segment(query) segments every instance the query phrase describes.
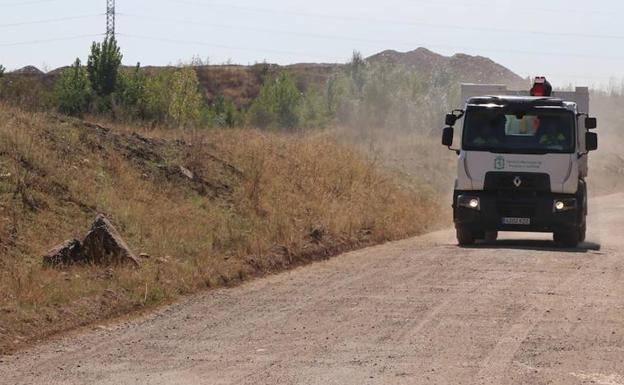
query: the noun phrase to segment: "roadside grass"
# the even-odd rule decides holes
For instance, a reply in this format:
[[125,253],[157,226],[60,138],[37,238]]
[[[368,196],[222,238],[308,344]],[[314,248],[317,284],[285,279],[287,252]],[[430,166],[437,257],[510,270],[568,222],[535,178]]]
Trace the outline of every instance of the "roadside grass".
[[[0,353],[7,353],[27,343],[61,331],[168,302],[203,289],[235,284],[251,277],[277,271],[359,247],[424,233],[439,223],[438,204],[431,190],[416,178],[406,179],[385,169],[382,163],[338,139],[334,132],[295,135],[271,134],[254,130],[185,131],[117,126],[110,128],[52,114],[33,114],[0,104],[0,294]],[[141,269],[119,266],[76,266],[62,270],[44,268],[40,258],[48,249],[66,239],[83,235],[98,212],[108,216],[136,254],[146,253]],[[180,171],[191,171],[192,178]]]

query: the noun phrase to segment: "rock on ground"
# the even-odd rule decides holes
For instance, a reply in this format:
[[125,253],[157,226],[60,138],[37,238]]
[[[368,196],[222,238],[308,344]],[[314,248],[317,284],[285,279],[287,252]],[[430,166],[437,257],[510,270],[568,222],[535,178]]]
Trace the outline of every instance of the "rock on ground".
[[68,265],[85,261],[84,260],[84,254],[82,253],[82,249],[80,241],[75,239],[68,240],[52,248],[43,258],[44,264],[51,266]]
[[131,263],[138,267],[140,263],[138,259],[132,252],[110,221],[103,215],[98,215],[90,230],[82,243],[83,252],[91,263],[107,265]]

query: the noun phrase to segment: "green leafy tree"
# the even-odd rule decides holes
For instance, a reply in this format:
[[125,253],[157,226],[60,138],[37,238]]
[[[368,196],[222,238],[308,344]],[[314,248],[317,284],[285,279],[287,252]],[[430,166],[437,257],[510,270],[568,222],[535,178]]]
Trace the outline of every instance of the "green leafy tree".
[[260,91],[258,96],[250,108],[249,113],[251,124],[260,128],[271,128],[292,129],[298,127],[300,120],[300,109],[302,101],[302,95],[291,78],[287,73],[283,72],[274,79],[265,82]]
[[327,125],[330,120],[330,111],[328,107],[329,103],[325,100],[329,97],[324,95],[318,90],[318,88],[312,85],[308,87],[304,94],[300,110],[300,125],[305,128],[321,128]]
[[88,59],[87,66],[88,73],[92,88],[97,95],[101,97],[107,97],[113,93],[117,84],[119,70],[121,63],[122,55],[115,39],[107,37],[102,43],[92,43],[91,52]]
[[169,70],[168,70],[157,73],[158,74],[147,77],[145,81],[145,92],[142,104],[146,119],[156,122],[163,123],[167,120],[171,96],[171,83],[173,72]]
[[92,92],[87,72],[81,62],[77,58],[73,65],[69,68],[65,69],[57,82],[55,86],[55,96],[57,107],[60,112],[72,115],[80,115],[88,109],[91,100]]
[[0,78],[4,76],[5,71],[5,67],[4,66],[0,64]]
[[197,123],[199,119],[202,106],[202,97],[199,88],[199,82],[195,71],[191,66],[177,70],[173,75],[171,81],[171,97],[169,102],[168,115],[171,122],[179,126],[189,126]]
[[347,71],[357,91],[357,92],[361,93],[363,89],[366,79],[366,74],[367,64],[362,55],[359,51],[354,51],[352,57],[351,61],[347,65]]
[[232,101],[228,100],[227,101],[223,95],[218,95],[212,105],[205,111],[205,115],[203,118],[203,123],[209,126],[226,127],[233,127],[242,124],[240,114]]
[[129,118],[134,118],[145,119],[147,116],[145,109],[146,91],[146,76],[142,73],[139,62],[132,71],[120,71],[115,94],[115,102],[124,115]]

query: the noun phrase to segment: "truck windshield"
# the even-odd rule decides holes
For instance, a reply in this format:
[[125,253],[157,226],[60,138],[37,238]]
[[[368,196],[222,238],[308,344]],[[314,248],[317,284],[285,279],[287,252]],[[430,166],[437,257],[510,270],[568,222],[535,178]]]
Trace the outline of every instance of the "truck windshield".
[[559,109],[535,109],[520,113],[508,111],[503,108],[472,107],[467,109],[464,125],[462,145],[464,150],[516,153],[570,153],[574,151],[574,114],[569,111],[563,111]]

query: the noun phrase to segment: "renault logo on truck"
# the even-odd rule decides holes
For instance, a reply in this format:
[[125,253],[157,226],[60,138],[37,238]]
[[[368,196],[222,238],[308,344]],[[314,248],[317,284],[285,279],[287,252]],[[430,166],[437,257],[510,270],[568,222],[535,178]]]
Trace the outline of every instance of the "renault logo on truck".
[[522,179],[518,176],[517,176],[513,179],[513,183],[516,188],[519,188],[522,184]]

